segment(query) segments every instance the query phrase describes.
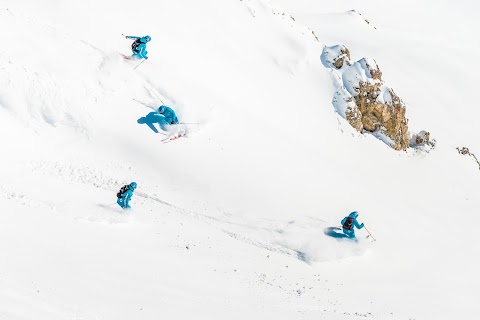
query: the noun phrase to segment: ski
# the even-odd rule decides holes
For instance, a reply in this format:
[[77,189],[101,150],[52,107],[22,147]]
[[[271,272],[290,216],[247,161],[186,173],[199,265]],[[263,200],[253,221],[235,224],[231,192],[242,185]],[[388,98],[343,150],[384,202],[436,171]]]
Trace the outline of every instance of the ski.
[[164,143],[169,143],[169,142],[177,140],[183,137],[187,137],[185,136],[177,136],[179,137],[174,137],[167,139],[169,140],[164,140],[163,143],[166,144]]
[[183,137],[187,137],[186,132],[186,130],[183,130],[179,132],[169,136],[161,140],[163,144],[164,143],[168,143],[179,139]]
[[131,61],[135,61],[135,60],[132,56],[128,56],[124,54],[120,53],[118,54],[120,55],[124,58],[123,59]]

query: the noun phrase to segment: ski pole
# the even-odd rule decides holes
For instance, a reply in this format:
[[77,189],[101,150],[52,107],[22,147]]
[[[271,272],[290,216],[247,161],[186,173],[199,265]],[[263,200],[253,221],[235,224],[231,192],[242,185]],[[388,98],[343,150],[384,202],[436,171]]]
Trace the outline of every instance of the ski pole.
[[151,89],[150,90],[157,98],[162,104],[162,105],[166,105],[165,104],[161,98],[155,93],[155,90],[151,84],[149,83]]
[[154,91],[152,87],[152,91],[155,96],[159,99],[163,106],[164,104],[165,106],[165,104],[161,98],[155,93],[155,89]]
[[143,59],[137,66],[132,69],[134,70],[139,67],[142,63],[146,61],[146,59]]
[[148,105],[136,99],[132,98],[133,101],[134,99],[134,101],[147,107],[150,107]]
[[364,225],[364,227],[365,229],[372,238],[375,242],[376,240],[368,230]]
[[159,99],[162,104],[162,105],[166,105],[165,104],[155,92],[155,91],[152,90],[152,91],[157,98]]

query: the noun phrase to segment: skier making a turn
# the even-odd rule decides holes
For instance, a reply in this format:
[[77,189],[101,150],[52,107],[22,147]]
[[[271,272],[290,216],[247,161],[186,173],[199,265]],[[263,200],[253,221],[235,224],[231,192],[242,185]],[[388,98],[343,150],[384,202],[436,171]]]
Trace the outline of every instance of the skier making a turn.
[[163,105],[159,107],[158,112],[160,114],[164,116],[167,124],[178,124],[178,122],[179,122],[175,113],[174,110],[166,106]]
[[133,192],[136,188],[137,186],[137,182],[133,182],[128,185],[123,186],[117,194],[117,204],[123,209],[129,209],[131,208],[129,204],[131,198],[133,194]]
[[359,224],[357,220],[358,214],[355,210],[354,212],[350,213],[347,217],[343,218],[341,222],[343,229],[343,233],[349,237],[349,238],[356,239],[354,229],[355,226],[358,230],[364,227],[364,224]]
[[151,37],[147,35],[147,36],[142,37],[132,36],[125,36],[126,39],[132,39],[136,40],[131,45],[132,52],[132,56],[133,58],[142,59],[148,59],[147,55],[146,44],[147,42],[151,41]]

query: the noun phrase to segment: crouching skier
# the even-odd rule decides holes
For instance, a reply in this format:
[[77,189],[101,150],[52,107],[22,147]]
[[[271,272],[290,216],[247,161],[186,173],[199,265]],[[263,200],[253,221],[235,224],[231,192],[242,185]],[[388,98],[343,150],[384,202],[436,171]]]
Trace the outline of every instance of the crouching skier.
[[130,209],[131,207],[129,204],[131,198],[133,194],[133,192],[136,188],[138,183],[134,182],[133,182],[128,185],[123,186],[117,194],[117,204],[123,209]]
[[151,41],[151,37],[147,35],[147,36],[142,37],[132,36],[125,36],[126,39],[132,39],[136,40],[131,45],[132,52],[132,56],[133,58],[142,59],[148,59],[147,55],[146,44],[147,42]]
[[341,222],[343,229],[343,233],[352,239],[356,239],[354,229],[354,227],[360,229],[364,227],[364,224],[359,224],[357,220],[358,214],[355,210],[354,212],[350,213],[347,217],[343,218]]
[[169,107],[163,105],[159,107],[158,112],[160,114],[164,116],[165,118],[166,123],[169,124],[173,125],[174,124],[178,124],[178,119],[174,111],[174,110]]

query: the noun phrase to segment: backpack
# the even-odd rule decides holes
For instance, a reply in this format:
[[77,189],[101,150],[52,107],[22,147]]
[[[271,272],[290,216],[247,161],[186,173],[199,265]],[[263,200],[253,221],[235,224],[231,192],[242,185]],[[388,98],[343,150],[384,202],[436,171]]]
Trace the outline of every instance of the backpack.
[[124,185],[118,192],[117,194],[117,198],[122,198],[124,193],[128,190],[129,190],[129,185]]
[[351,230],[353,227],[354,219],[351,217],[347,217],[345,223],[343,224],[343,228],[347,230]]
[[140,44],[142,44],[141,40],[140,39],[136,39],[132,44],[131,47],[132,51],[139,53],[141,51],[137,49]]

